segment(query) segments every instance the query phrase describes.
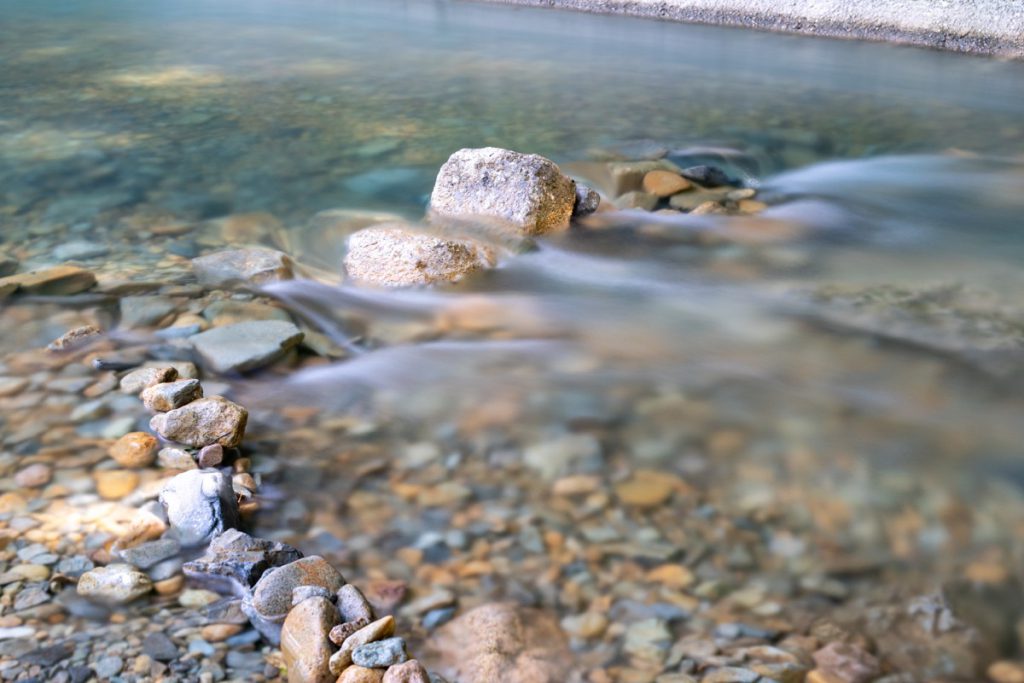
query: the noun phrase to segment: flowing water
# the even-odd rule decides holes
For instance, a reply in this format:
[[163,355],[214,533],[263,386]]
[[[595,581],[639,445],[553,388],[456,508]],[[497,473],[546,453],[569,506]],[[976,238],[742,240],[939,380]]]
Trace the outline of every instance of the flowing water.
[[[73,326],[93,322],[109,332],[103,351],[116,359],[190,358],[188,344],[155,330],[231,295],[195,287],[188,259],[229,246],[259,244],[287,251],[310,277],[268,285],[255,299],[285,309],[316,341],[270,369],[241,376],[204,375],[204,381],[252,410],[246,449],[261,480],[254,531],[332,558],[351,581],[380,589],[400,580],[414,597],[452,591],[460,611],[490,599],[536,605],[573,636],[565,662],[590,680],[652,681],[661,672],[701,673],[716,664],[669,648],[680,639],[715,639],[722,654],[738,641],[721,627],[742,623],[749,644],[811,633],[823,619],[856,624],[891,671],[913,671],[923,680],[975,680],[990,662],[1018,654],[1024,553],[1024,391],[1024,65],[907,48],[450,1],[19,2],[0,0],[0,248],[24,270],[71,261],[97,274],[99,289],[75,296],[11,296],[1,308],[3,489],[21,497],[4,522],[65,502],[73,510],[96,501],[90,476],[110,463],[74,457],[147,422],[134,402],[60,380],[94,376],[88,363],[46,363],[36,351]],[[732,217],[607,210],[505,254],[499,267],[448,287],[387,291],[355,287],[339,277],[347,234],[386,215],[421,220],[438,166],[457,148],[496,146],[547,155],[576,177],[600,185],[605,162],[665,157],[683,167],[711,162],[757,192],[765,210]],[[938,590],[948,603],[977,602],[986,626],[911,631],[898,604]],[[122,296],[170,299],[172,307],[145,325],[127,325]],[[33,493],[19,489],[11,476],[29,462],[53,463],[56,483]],[[431,622],[401,611],[416,643],[430,642]],[[596,613],[611,625],[581,634],[575,615]],[[643,641],[651,618],[667,631]],[[227,674],[253,678],[236,658]]]

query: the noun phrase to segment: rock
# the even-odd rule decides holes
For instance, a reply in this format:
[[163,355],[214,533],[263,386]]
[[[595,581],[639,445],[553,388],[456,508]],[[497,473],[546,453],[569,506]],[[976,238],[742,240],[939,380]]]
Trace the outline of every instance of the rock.
[[227,529],[234,528],[238,522],[238,507],[230,478],[216,470],[192,470],[176,475],[164,486],[159,495],[159,501],[164,506],[170,528],[169,533],[173,533],[183,547],[192,547],[204,544]]
[[216,467],[223,462],[224,453],[222,445],[216,444],[212,444],[201,449],[196,456],[196,460],[200,468],[209,468]]
[[672,641],[672,635],[663,619],[653,618],[631,623],[626,630],[623,645],[623,651],[633,659],[656,665],[662,665]]
[[658,205],[658,197],[650,193],[639,191],[630,191],[620,196],[614,200],[615,206],[620,209],[640,209],[646,211],[651,211]]
[[863,649],[854,644],[839,642],[833,642],[813,653],[813,659],[818,669],[831,679],[835,679],[839,683],[868,683],[876,678],[880,672],[879,662],[875,657]]
[[291,607],[292,591],[299,586],[310,585],[323,587],[334,593],[345,583],[343,576],[329,563],[320,556],[309,556],[280,567],[268,569],[254,586],[251,596],[243,598],[242,608],[253,624],[269,641],[275,644],[280,641],[280,628]]
[[374,669],[355,666],[350,666],[341,674],[336,683],[382,683],[385,671],[381,669]]
[[119,438],[111,447],[107,453],[120,465],[127,468],[136,468],[147,467],[155,462],[158,440],[153,436],[144,432],[131,432]]
[[320,586],[311,586],[305,585],[294,588],[292,592],[292,605],[293,607],[308,599],[315,598],[324,598],[333,603],[334,594]]
[[93,472],[97,491],[101,498],[108,500],[118,500],[132,493],[137,487],[139,483],[139,476],[136,472],[129,470],[104,470]]
[[665,159],[657,160],[616,162],[607,164],[608,182],[608,190],[615,198],[631,192],[643,190],[643,181],[648,173],[658,170],[679,173],[678,167]]
[[716,167],[704,165],[699,165],[686,168],[681,171],[681,175],[685,178],[697,183],[702,186],[713,188],[733,184],[733,180],[723,171]]
[[565,637],[553,618],[544,611],[523,608],[507,603],[489,603],[467,612],[436,631],[429,644],[435,653],[439,671],[444,675],[462,683],[488,683],[496,680],[505,683],[564,683],[568,678],[568,667],[572,660]]
[[218,373],[241,372],[266,366],[280,358],[301,341],[304,335],[293,323],[276,320],[253,320],[214,328],[190,337],[189,341],[208,365]]
[[109,681],[113,679],[124,669],[124,662],[122,658],[115,656],[107,656],[97,660],[93,666],[97,678],[102,681]]
[[591,214],[597,211],[600,205],[601,198],[597,192],[588,186],[578,182],[576,184],[576,197],[572,215],[573,218],[580,218]]
[[172,538],[163,538],[142,543],[126,548],[120,549],[116,547],[111,552],[123,561],[140,569],[148,569],[161,562],[176,555],[181,547],[178,541]]
[[53,250],[53,256],[57,261],[78,260],[85,260],[106,255],[110,251],[105,245],[95,242],[83,240],[72,240],[59,245]]
[[202,447],[215,443],[225,447],[235,447],[241,443],[248,417],[248,410],[220,396],[199,399],[169,412],[156,415],[150,420],[150,427],[164,438],[192,447]]
[[354,584],[346,584],[337,591],[337,600],[342,622],[353,622],[362,619],[366,619],[368,623],[374,620],[373,611],[362,592]]
[[141,392],[140,398],[147,409],[157,412],[166,412],[180,407],[203,396],[202,387],[197,379],[183,379],[177,381],[161,383],[148,387]]
[[651,194],[659,198],[665,198],[691,188],[691,183],[680,175],[671,171],[657,169],[646,173],[642,181],[642,188],[644,192]]
[[666,473],[650,470],[638,470],[632,477],[616,485],[615,492],[620,501],[626,505],[641,508],[651,508],[664,504],[672,495],[676,482],[674,477]]
[[25,488],[34,488],[43,486],[50,482],[52,475],[52,467],[43,463],[34,463],[18,471],[14,476],[14,481],[17,486]]
[[371,620],[366,618],[361,618],[351,621],[346,621],[332,628],[329,638],[333,644],[340,646],[351,635],[369,624]]
[[994,683],[1024,683],[1024,663],[1005,660],[1001,660],[993,663],[988,667],[986,672],[989,679]]
[[262,248],[245,248],[217,252],[193,259],[192,264],[193,271],[201,284],[216,287],[236,285],[247,285],[256,286],[282,280],[288,280],[294,277],[292,260],[286,255],[276,250]]
[[312,597],[304,600],[294,607],[288,613],[281,630],[281,649],[288,672],[289,683],[333,683],[336,677],[330,673],[329,662],[332,652],[328,634],[338,621],[338,610],[329,599],[322,597]]
[[92,288],[96,283],[96,278],[92,272],[73,266],[59,266],[51,268],[19,273],[0,278],[0,292],[7,291],[30,295],[44,295],[55,296],[76,294]]
[[51,351],[58,352],[70,351],[86,345],[101,338],[103,333],[100,329],[92,325],[85,325],[71,329],[50,343],[46,348]]
[[408,661],[405,641],[399,637],[393,637],[364,644],[357,647],[352,651],[352,661],[354,665],[370,668],[385,668]]
[[84,573],[79,579],[76,592],[81,596],[101,601],[117,604],[122,604],[130,602],[148,593],[154,587],[148,576],[135,568],[127,564],[112,564],[107,566],[95,568]]
[[287,544],[256,538],[235,529],[229,529],[213,540],[203,556],[185,564],[183,568],[186,576],[200,584],[222,592],[231,592],[239,596],[246,595],[268,569],[289,564],[301,558],[302,553]]
[[179,657],[178,647],[174,643],[168,636],[160,632],[149,633],[143,640],[142,645],[143,652],[154,660],[165,662],[173,661]]
[[354,281],[362,284],[391,287],[413,286],[455,281],[473,272],[494,266],[497,260],[492,249],[474,241],[433,235],[402,224],[391,223],[362,230],[350,236],[344,264],[347,276]]
[[179,596],[178,601],[182,606],[192,609],[200,609],[208,607],[219,600],[220,596],[215,592],[203,589],[187,589]]
[[212,643],[222,642],[242,632],[244,628],[241,624],[219,623],[217,624],[210,624],[203,626],[200,632],[201,637],[205,640]]
[[490,147],[478,149],[463,149],[454,153],[440,169],[430,200],[430,210],[434,215],[470,218],[477,216],[497,218],[512,223],[528,235],[536,235],[567,227],[576,202],[575,182],[561,173],[557,165],[544,157]]
[[158,452],[157,457],[157,462],[159,466],[166,469],[179,470],[188,470],[197,469],[197,465],[191,454],[187,451],[183,449],[175,447],[165,447]]
[[389,615],[371,623],[347,637],[338,650],[330,659],[330,671],[336,676],[352,664],[352,652],[360,646],[392,636],[395,631],[395,622],[393,617]]
[[154,326],[176,310],[176,305],[170,298],[159,296],[125,296],[120,299],[121,326],[126,328],[149,327]]
[[382,683],[430,683],[430,678],[425,668],[415,659],[411,659],[403,663],[390,666],[385,673],[383,678]]
[[560,623],[562,629],[572,637],[583,639],[596,638],[602,636],[608,625],[608,619],[603,614],[593,611],[589,611],[578,615],[572,615],[564,617]]
[[142,367],[126,374],[120,381],[120,390],[127,394],[137,394],[147,388],[157,384],[174,381],[179,376],[176,368],[169,366],[161,367]]

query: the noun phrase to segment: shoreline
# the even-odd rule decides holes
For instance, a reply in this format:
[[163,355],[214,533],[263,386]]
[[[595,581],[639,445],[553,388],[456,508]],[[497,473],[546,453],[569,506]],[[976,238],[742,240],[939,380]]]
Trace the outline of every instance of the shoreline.
[[480,0],[487,3],[579,11],[590,13],[629,16],[667,21],[747,28],[797,35],[883,42],[1006,59],[1024,60],[1024,4],[1016,5],[1010,0],[988,0],[968,6],[964,3],[940,9],[933,6],[918,9],[919,0],[906,0],[890,4],[880,0],[868,0],[853,8],[840,0],[820,0],[811,7],[804,7],[800,13],[777,9],[770,0]]

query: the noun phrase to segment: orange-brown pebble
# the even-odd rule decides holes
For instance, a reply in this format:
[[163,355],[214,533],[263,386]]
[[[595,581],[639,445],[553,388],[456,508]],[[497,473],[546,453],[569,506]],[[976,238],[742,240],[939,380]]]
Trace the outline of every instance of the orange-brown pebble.
[[122,467],[133,468],[147,467],[155,461],[158,444],[158,440],[153,435],[143,432],[131,432],[119,438],[111,447],[109,451],[110,456]]
[[645,175],[642,182],[643,191],[661,198],[667,197],[689,189],[692,185],[689,181],[677,174],[670,171],[662,170],[652,170]]
[[185,583],[183,575],[177,575],[168,579],[154,583],[154,590],[161,595],[174,595],[181,591]]
[[376,669],[357,666],[349,666],[341,674],[336,683],[383,683],[385,672],[383,669]]
[[243,630],[243,626],[238,624],[218,623],[220,624],[210,624],[203,627],[200,632],[203,639],[209,642],[221,642],[239,633]]
[[94,473],[97,492],[101,498],[108,500],[115,500],[120,499],[134,491],[139,484],[139,476],[136,472],[128,470],[105,470]]

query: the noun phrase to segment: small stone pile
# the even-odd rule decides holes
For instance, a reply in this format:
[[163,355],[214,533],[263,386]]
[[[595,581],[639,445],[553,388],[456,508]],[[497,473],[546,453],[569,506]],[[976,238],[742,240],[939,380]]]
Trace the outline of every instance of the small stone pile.
[[[160,582],[174,581],[179,573],[212,592],[230,595],[255,628],[273,645],[280,645],[290,683],[433,683],[444,679],[429,674],[417,660],[410,658],[404,639],[397,636],[393,616],[377,617],[364,595],[321,556],[308,556],[288,545],[253,537],[237,529],[247,502],[252,500],[258,484],[247,471],[248,459],[235,456],[233,466],[221,467],[242,441],[248,417],[247,409],[221,396],[205,397],[199,380],[191,364],[141,367],[127,374],[119,381],[122,392],[138,394],[147,408],[155,413],[150,422],[151,429],[172,444],[156,453],[159,440],[144,431],[123,435],[111,448],[110,456],[125,468],[147,467],[157,461],[187,470],[171,478],[159,492],[159,504],[142,507],[135,528],[113,546],[112,555],[120,561],[84,572],[78,581],[77,594],[108,604],[124,604],[145,596]],[[182,565],[181,554],[205,548],[205,554]]]

